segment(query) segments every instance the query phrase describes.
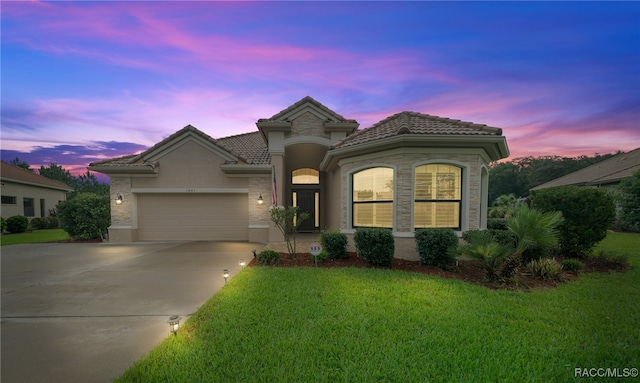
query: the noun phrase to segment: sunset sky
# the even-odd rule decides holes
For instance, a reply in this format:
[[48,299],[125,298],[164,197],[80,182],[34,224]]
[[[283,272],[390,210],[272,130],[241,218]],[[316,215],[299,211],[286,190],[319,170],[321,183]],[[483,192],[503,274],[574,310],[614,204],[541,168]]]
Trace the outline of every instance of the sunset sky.
[[84,172],[90,162],[140,152],[190,123],[215,138],[255,131],[257,119],[268,118],[308,95],[365,128],[392,114],[407,110],[501,127],[511,150],[511,158],[550,155],[572,156],[632,150],[640,146],[640,2],[181,2],[159,1],[133,2],[1,2],[1,138],[2,160],[18,157],[36,168],[54,162],[76,172]]

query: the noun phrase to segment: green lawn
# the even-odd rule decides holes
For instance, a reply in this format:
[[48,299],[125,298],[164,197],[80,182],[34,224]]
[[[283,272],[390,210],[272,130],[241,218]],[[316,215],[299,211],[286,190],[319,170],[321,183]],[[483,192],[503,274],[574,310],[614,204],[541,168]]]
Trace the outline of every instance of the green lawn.
[[6,245],[30,243],[58,242],[68,240],[69,236],[63,229],[48,229],[46,230],[35,230],[29,233],[7,234],[0,236],[0,245]]
[[121,376],[117,382],[311,382],[559,382],[584,380],[573,378],[576,368],[640,368],[640,235],[612,234],[601,244],[603,248],[627,252],[634,268],[626,272],[582,275],[575,281],[556,288],[529,292],[497,291],[457,281],[412,273],[373,269],[278,268],[262,267],[245,268],[191,317],[175,337],[171,336]]

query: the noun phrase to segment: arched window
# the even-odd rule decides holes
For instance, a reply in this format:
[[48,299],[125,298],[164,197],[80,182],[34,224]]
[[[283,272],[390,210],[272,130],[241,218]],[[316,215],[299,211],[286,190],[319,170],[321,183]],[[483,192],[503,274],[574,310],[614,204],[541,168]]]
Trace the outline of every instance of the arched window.
[[462,175],[462,168],[453,165],[443,164],[429,164],[416,167],[415,174],[414,228],[447,228],[460,229],[462,193],[461,191]]
[[319,184],[319,171],[311,168],[302,168],[292,171],[292,184]]
[[352,175],[352,227],[374,227],[393,228],[393,203],[394,189],[393,168],[377,167],[363,170]]

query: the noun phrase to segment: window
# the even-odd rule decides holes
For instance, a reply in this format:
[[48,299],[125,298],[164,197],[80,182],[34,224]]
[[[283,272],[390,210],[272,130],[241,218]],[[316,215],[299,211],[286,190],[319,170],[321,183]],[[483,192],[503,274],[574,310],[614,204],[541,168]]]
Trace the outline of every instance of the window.
[[393,228],[393,192],[394,186],[393,169],[380,167],[363,170],[353,174],[352,179],[353,192],[352,199],[352,227],[374,227]]
[[10,204],[14,205],[17,204],[17,198],[14,196],[8,196],[2,195],[1,198],[1,203],[4,204]]
[[460,229],[462,168],[456,166],[444,164],[427,164],[415,168],[415,179],[414,228],[447,228]]
[[40,217],[45,217],[45,199],[40,199]]
[[34,209],[34,198],[23,198],[23,202],[24,214],[27,217],[33,217],[35,216]]
[[317,170],[309,168],[304,168],[300,169],[292,171],[292,184],[319,184],[319,173]]

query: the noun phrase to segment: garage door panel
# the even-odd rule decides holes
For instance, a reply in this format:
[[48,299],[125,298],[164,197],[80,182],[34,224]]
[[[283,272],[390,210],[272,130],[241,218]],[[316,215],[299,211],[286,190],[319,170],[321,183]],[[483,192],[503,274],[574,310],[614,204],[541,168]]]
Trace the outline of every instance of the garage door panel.
[[248,219],[247,198],[246,194],[139,194],[138,199],[138,235],[141,240],[248,240]]

